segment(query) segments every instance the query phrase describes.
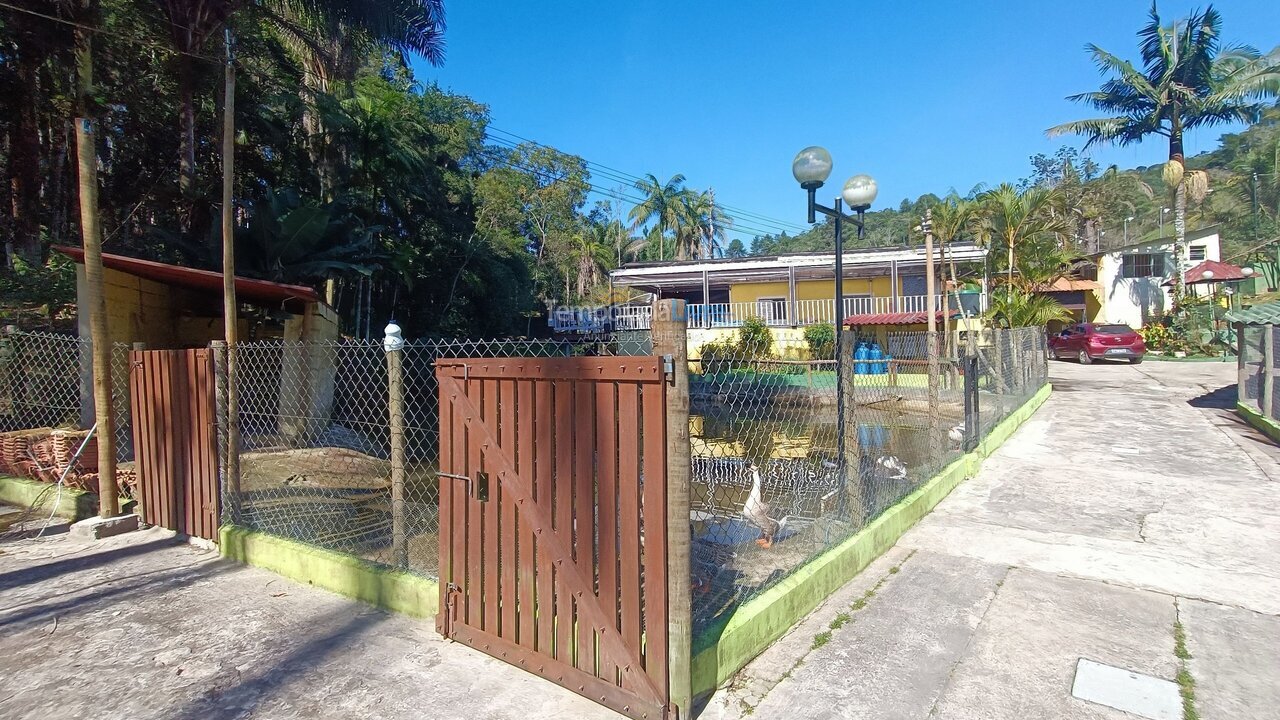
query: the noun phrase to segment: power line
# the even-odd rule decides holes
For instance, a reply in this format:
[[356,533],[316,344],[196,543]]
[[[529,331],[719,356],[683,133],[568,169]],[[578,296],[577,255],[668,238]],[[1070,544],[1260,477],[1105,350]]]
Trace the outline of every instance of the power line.
[[[805,231],[810,228],[798,223],[778,219],[724,203],[717,203],[735,217],[747,217],[752,218],[767,225],[775,225],[783,229]],[[597,162],[582,158],[590,166],[603,171],[599,173],[616,180],[631,184],[645,180],[640,177]],[[527,143],[559,152],[564,151],[489,124],[488,129]]]
[[[517,146],[499,145],[480,148],[478,152],[495,160],[504,165],[524,171],[552,182],[560,181],[565,179],[543,169],[519,162],[503,151],[512,149]],[[589,193],[600,195],[632,204],[642,204],[643,199],[626,193],[619,189],[600,186],[589,181],[584,181]],[[760,235],[771,235],[773,232],[745,224],[735,223],[723,228],[726,234],[731,233],[750,238]]]

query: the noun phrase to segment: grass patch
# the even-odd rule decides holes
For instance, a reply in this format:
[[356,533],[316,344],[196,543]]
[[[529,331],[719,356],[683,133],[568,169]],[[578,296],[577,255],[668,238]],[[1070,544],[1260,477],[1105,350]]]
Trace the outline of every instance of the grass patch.
[[1183,720],[1200,720],[1195,700],[1195,682],[1186,663],[1192,656],[1187,646],[1185,630],[1180,620],[1180,608],[1175,597],[1174,649],[1175,655],[1180,661],[1180,668],[1176,678],[1183,707]]
[[819,633],[815,636],[811,646],[811,650],[816,650],[827,644],[832,639],[832,632],[830,630]]
[[1176,621],[1174,627],[1175,655],[1181,660],[1187,660],[1192,658],[1186,645],[1186,640],[1185,631],[1180,621]]
[[835,617],[831,622],[829,626],[830,630],[837,630],[844,626],[851,618],[850,613],[842,612]]
[[1183,720],[1201,720],[1195,705],[1195,681],[1187,669],[1184,666],[1179,672],[1177,676],[1177,682],[1182,700],[1183,708]]

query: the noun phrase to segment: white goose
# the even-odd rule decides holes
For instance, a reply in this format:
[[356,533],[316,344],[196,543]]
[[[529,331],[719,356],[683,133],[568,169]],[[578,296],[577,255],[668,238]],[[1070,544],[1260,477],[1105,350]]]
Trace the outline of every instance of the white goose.
[[964,442],[965,436],[965,424],[957,424],[948,430],[948,436],[951,441],[959,447]]
[[899,480],[907,478],[907,466],[897,456],[893,455],[877,457],[876,463],[879,467],[893,474],[888,475],[890,479]]
[[789,516],[776,520],[770,517],[770,506],[762,500],[762,480],[758,466],[753,463],[747,466],[751,472],[753,481],[751,490],[743,508],[743,516],[752,524],[761,529],[761,537],[755,542],[763,548],[769,548],[778,534],[782,531],[788,521]]

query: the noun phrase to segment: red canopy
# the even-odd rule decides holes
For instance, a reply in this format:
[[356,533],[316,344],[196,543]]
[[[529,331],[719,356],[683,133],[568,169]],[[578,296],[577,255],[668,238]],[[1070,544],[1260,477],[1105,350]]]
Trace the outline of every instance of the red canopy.
[[[851,315],[844,320],[845,326],[883,325],[900,325],[923,324],[928,323],[928,315],[925,311],[918,312],[872,313]],[[936,311],[936,319],[940,322],[943,318],[943,311]],[[952,311],[950,317],[957,317],[961,314],[957,311]]]
[[[1206,260],[1187,271],[1184,276],[1184,285],[1205,284],[1228,281],[1242,280],[1247,278],[1240,267],[1226,263],[1210,260]],[[1212,277],[1204,278],[1205,271],[1212,272]],[[1162,284],[1170,287],[1174,283],[1170,280]]]

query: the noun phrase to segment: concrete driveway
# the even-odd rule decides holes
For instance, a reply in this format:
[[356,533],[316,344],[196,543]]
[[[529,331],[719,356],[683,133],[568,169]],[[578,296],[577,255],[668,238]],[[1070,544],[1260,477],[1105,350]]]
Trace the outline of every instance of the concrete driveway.
[[[1205,720],[1280,718],[1280,451],[1233,415],[1235,364],[1148,362],[1138,366],[1055,362],[1049,367],[1055,393],[1034,418],[888,553],[747,669],[711,702],[703,718],[941,718],[974,719],[1183,717],[1182,690]],[[1082,658],[1117,670],[1087,668],[1076,678]],[[1175,627],[1185,639],[1176,648]],[[1172,684],[1185,669],[1182,686]]]
[[0,718],[129,720],[158,718],[217,720],[244,718],[408,718],[504,719],[615,718],[619,716],[576,695],[470,649],[441,639],[431,622],[391,614],[258,570],[222,560],[215,553],[179,543],[162,530],[153,529],[90,544],[65,536],[0,544]]

